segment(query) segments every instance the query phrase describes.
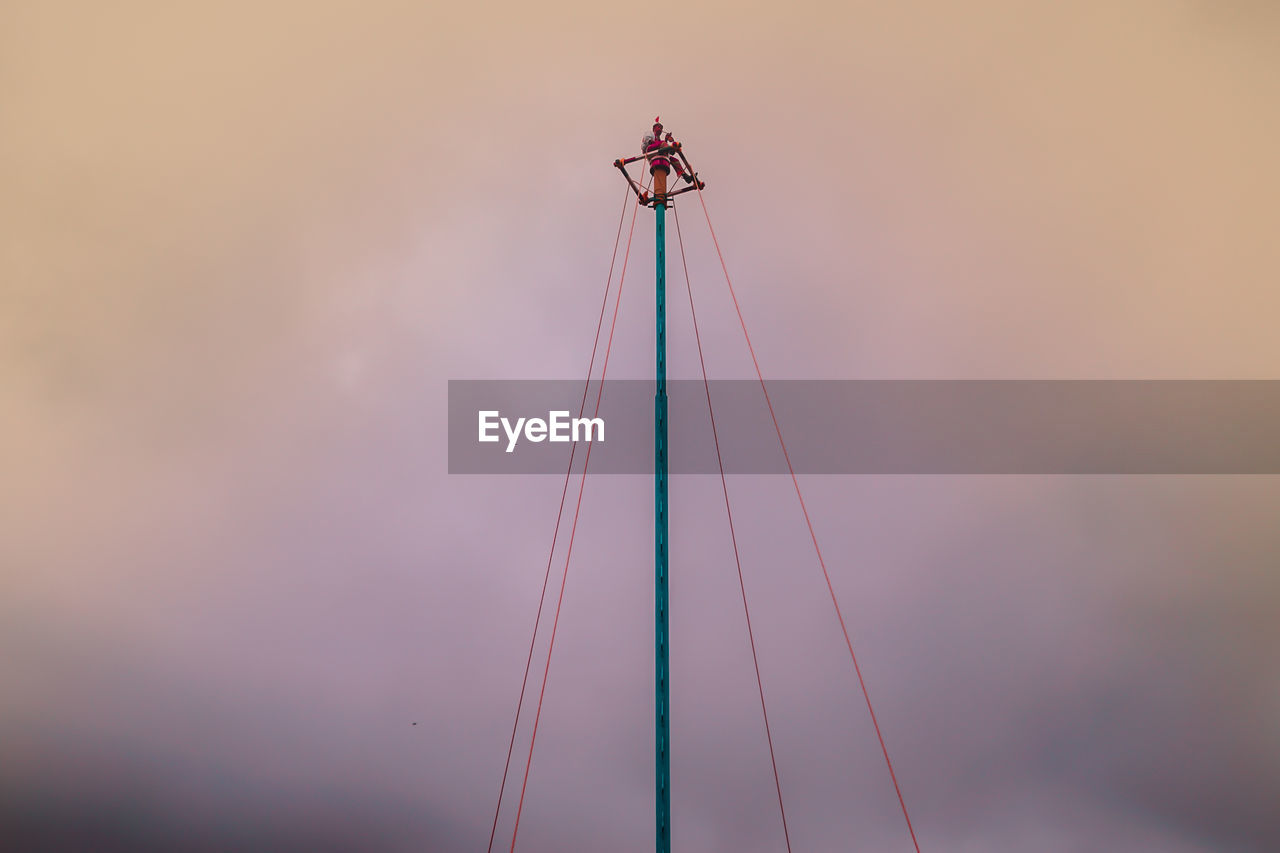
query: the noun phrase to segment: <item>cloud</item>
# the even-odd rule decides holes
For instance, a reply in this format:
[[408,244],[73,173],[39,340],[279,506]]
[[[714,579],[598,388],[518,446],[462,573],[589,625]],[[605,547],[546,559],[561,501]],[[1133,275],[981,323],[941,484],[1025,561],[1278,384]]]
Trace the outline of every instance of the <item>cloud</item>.
[[[1274,52],[1265,18],[1228,31],[1165,3],[1033,12],[996,1],[954,12],[921,6],[750,8],[695,4],[648,33],[646,13],[567,3],[535,8],[273,4],[184,11],[143,3],[71,16],[47,3],[4,12],[0,153],[0,607],[0,846],[17,849],[479,849],[487,839],[560,485],[556,478],[448,477],[443,412],[448,378],[573,378],[584,370],[623,187],[608,166],[656,111],[689,143],[766,375],[781,377],[1272,378],[1275,372]],[[809,478],[803,485],[924,850],[1274,850],[1277,731],[1274,482],[1268,478]],[[651,483],[621,476],[588,482],[520,828],[520,850],[643,850],[651,839]],[[903,849],[909,840],[787,482],[736,477],[730,484],[795,849]],[[673,490],[675,829],[682,850],[779,850],[781,834],[717,482],[681,477]],[[750,366],[697,206],[679,208],[712,376],[749,376]],[[641,378],[651,371],[652,226],[639,221],[609,375]],[[672,304],[672,375],[697,375],[686,316]],[[513,773],[520,777],[533,715],[524,714]],[[506,800],[498,839],[509,838],[515,801]]]

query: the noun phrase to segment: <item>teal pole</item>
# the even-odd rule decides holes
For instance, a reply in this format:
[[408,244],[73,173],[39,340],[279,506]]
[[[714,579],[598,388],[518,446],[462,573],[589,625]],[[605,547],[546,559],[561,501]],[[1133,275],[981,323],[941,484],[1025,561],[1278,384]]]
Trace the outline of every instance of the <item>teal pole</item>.
[[656,237],[656,364],[655,427],[655,631],[656,759],[656,853],[670,853],[670,789],[668,649],[668,491],[665,307],[665,196],[658,195],[655,206]]

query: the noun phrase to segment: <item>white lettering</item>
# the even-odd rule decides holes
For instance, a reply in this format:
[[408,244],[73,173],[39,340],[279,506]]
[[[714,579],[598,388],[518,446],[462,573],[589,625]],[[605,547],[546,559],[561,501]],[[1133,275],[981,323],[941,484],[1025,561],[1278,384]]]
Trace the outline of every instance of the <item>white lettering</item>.
[[496,435],[489,435],[490,431],[497,428],[498,424],[495,420],[491,420],[500,414],[496,411],[478,411],[479,421],[479,434],[478,441],[482,443],[489,442],[498,442],[500,438]]
[[525,422],[524,418],[518,418],[513,429],[508,418],[501,418],[501,422],[509,440],[506,450],[507,454],[513,452],[514,448],[519,436],[522,427]]
[[[586,434],[585,440],[589,442],[593,440],[604,442],[604,420],[601,418],[574,418],[572,424],[572,429],[573,441],[583,440],[579,438],[579,428],[583,427]],[[597,436],[594,440],[592,437],[592,430],[593,426],[597,430]]]
[[569,411],[553,411],[549,413],[550,423],[550,434],[549,439],[553,442],[566,442],[570,440],[567,431],[570,426],[569,415]]
[[555,442],[604,441],[604,418],[570,417],[570,412],[563,410],[549,411],[547,419],[537,418],[517,418],[513,420],[502,416],[497,410],[483,410],[478,412],[478,441],[484,443],[495,443],[501,441],[497,431],[500,426],[506,437],[505,452],[512,453],[522,437],[527,440],[536,443],[547,441]]

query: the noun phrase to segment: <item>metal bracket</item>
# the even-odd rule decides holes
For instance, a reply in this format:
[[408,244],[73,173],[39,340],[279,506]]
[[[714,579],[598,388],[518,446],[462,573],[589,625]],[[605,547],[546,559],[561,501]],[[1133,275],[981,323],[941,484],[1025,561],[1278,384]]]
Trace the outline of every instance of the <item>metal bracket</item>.
[[657,205],[657,198],[649,194],[630,174],[626,168],[630,164],[639,161],[648,161],[649,158],[657,156],[675,156],[679,158],[687,173],[693,177],[693,182],[686,186],[665,194],[666,199],[686,192],[705,189],[706,184],[699,179],[683,151],[681,143],[677,142],[673,145],[664,146],[656,150],[632,157],[615,160],[613,165],[618,169],[627,181],[641,205],[652,207]]

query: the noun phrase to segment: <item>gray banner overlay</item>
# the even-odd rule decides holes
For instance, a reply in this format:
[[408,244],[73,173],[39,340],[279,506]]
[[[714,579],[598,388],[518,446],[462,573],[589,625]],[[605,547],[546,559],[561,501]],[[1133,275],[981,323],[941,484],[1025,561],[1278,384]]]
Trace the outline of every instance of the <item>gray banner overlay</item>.
[[[776,380],[766,384],[796,474],[1280,474],[1280,380],[1159,381],[1037,380],[1021,381],[911,380]],[[449,471],[455,474],[564,474],[572,443],[531,440],[522,429],[509,453],[510,437],[499,416],[514,430],[519,418],[548,420],[552,411],[578,417],[583,381],[451,380],[448,387]],[[717,380],[709,384],[725,471],[732,474],[786,474],[787,467],[760,384],[754,380]],[[603,421],[604,441],[592,440],[589,471],[604,474],[651,474],[653,469],[653,380],[609,380],[605,384],[598,415]],[[702,380],[669,381],[669,469],[672,474],[715,474],[719,471]],[[492,442],[479,442],[480,412],[499,412],[490,418]],[[592,383],[584,417],[592,417],[599,382]],[[581,471],[588,445],[579,442],[574,469]]]

